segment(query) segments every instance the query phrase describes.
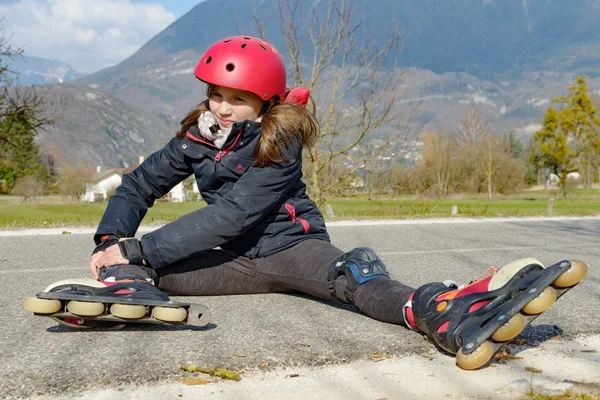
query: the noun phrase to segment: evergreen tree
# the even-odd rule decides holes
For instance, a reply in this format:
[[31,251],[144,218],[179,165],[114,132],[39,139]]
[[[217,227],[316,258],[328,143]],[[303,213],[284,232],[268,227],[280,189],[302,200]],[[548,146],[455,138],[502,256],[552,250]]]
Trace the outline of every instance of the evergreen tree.
[[517,136],[514,129],[511,129],[507,135],[507,140],[509,148],[509,151],[512,156],[517,159],[521,159],[523,152],[523,145],[521,141]]
[[0,193],[7,193],[15,184],[18,179],[24,176],[31,175],[44,184],[49,181],[49,174],[46,168],[40,164],[39,149],[34,142],[38,129],[54,123],[56,115],[47,111],[45,104],[45,96],[40,96],[34,87],[10,87],[19,73],[9,68],[5,60],[20,57],[23,53],[22,49],[12,47],[8,38],[3,35],[3,30],[0,25]]
[[39,146],[34,143],[36,132],[32,126],[26,113],[17,113],[6,118],[0,122],[0,131],[7,140],[0,144],[0,153],[3,157],[0,161],[4,166],[6,176],[12,177],[11,181],[6,183],[8,189],[12,188],[16,181],[26,176],[33,176],[44,185],[49,181],[49,174],[47,170],[40,162]]

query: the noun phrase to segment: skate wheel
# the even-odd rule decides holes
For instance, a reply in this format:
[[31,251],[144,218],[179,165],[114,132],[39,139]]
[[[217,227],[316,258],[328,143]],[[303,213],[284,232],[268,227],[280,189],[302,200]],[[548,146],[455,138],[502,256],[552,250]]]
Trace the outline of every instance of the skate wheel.
[[147,311],[147,307],[143,305],[128,305],[115,303],[111,305],[110,310],[111,314],[118,318],[129,319],[137,319],[142,318],[146,315]]
[[58,311],[62,308],[62,304],[59,300],[53,299],[42,299],[35,297],[29,297],[24,299],[23,305],[26,310],[34,313],[45,314],[50,314],[54,313]]
[[187,310],[184,308],[178,308],[162,307],[158,306],[153,308],[152,315],[155,319],[167,322],[182,322],[186,319],[187,315]]
[[543,264],[539,261],[533,258],[523,258],[510,263],[500,268],[490,281],[489,286],[489,291],[495,290],[503,286],[514,276],[522,269],[528,265],[533,264],[539,265],[544,268]]
[[461,348],[456,355],[456,362],[458,366],[462,369],[469,370],[473,370],[479,368],[484,365],[490,360],[494,353],[494,347],[491,342],[486,340],[473,352],[467,355],[463,353]]
[[584,262],[580,260],[570,260],[571,264],[571,267],[556,278],[556,279],[553,283],[556,287],[560,288],[564,288],[573,286],[578,283],[586,276],[588,268]]
[[513,316],[510,320],[501,327],[496,330],[491,337],[491,339],[497,342],[504,342],[512,339],[518,335],[524,329],[526,322],[525,318],[522,314],[518,313]]
[[103,313],[105,309],[104,303],[92,302],[85,302],[73,300],[67,304],[67,310],[75,315],[84,316],[97,316]]
[[549,286],[548,286],[538,296],[525,305],[521,310],[527,314],[534,315],[539,314],[543,312],[552,306],[557,298],[557,294],[555,289]]

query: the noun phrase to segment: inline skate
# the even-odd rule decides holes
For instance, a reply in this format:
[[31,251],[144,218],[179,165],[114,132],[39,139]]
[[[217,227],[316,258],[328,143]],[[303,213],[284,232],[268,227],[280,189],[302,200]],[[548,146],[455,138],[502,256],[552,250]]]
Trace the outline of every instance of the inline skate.
[[460,287],[451,282],[425,284],[417,289],[403,308],[403,312],[407,325],[426,334],[429,339],[440,348],[456,356],[457,365],[463,369],[470,370],[482,367],[509,341],[515,337],[538,316],[549,308],[560,297],[580,282],[587,274],[587,265],[581,260],[562,261],[545,268],[540,261],[530,258],[514,261],[498,270],[491,267],[489,275],[476,279],[467,285]]
[[121,280],[107,280],[99,281],[89,278],[80,278],[55,282],[34,297],[24,298],[24,308],[38,316],[50,317],[61,324],[76,328],[120,328],[129,323],[162,324],[168,324],[204,326],[210,322],[210,313],[207,307],[197,304],[172,302],[166,294],[147,281],[135,279]]

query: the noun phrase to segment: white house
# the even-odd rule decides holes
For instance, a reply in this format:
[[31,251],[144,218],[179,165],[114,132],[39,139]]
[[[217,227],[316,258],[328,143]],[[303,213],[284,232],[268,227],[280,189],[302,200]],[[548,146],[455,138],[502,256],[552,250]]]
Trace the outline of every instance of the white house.
[[181,182],[175,186],[168,194],[168,199],[173,202],[183,202],[187,200],[183,182]]
[[108,199],[109,193],[113,191],[121,183],[122,173],[119,169],[112,169],[103,171],[99,165],[96,170],[96,175],[93,176],[91,180],[86,186],[86,192],[82,197],[82,201],[91,203],[94,202],[104,201]]
[[[169,201],[176,202],[183,202],[189,200],[187,194],[185,187],[184,180],[177,185],[169,192],[167,196]],[[197,182],[194,178],[192,185],[192,192],[199,195],[199,190],[197,184]]]
[[[111,193],[113,193],[115,188],[120,185],[123,175],[132,171],[136,168],[144,161],[144,157],[140,155],[138,162],[126,168],[119,168],[104,170],[100,166],[96,167],[96,173],[86,185],[86,192],[82,197],[82,201],[87,202],[93,202],[106,201]],[[175,202],[182,202],[187,200],[184,182],[181,182],[172,189],[167,196],[167,200]],[[196,181],[194,179],[192,189],[194,193],[199,193]]]
[[[573,181],[580,180],[582,175],[578,172],[572,172],[567,174],[567,181]],[[548,184],[558,184],[560,180],[558,176],[556,174],[552,173],[551,173],[548,180]]]

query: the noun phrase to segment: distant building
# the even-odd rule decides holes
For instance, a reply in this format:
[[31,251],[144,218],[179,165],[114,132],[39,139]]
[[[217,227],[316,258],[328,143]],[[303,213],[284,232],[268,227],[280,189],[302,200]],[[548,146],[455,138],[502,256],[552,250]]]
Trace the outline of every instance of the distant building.
[[[87,202],[98,202],[105,201],[113,194],[116,187],[120,185],[122,180],[123,175],[131,172],[136,168],[144,161],[144,157],[140,155],[138,162],[126,168],[117,168],[104,170],[101,166],[97,166],[95,172],[90,181],[86,186],[86,192],[82,197],[82,201]],[[166,195],[166,200],[174,202],[182,202],[187,200],[186,192],[183,181],[177,185]],[[192,190],[195,193],[199,193],[196,181],[194,179]]]
[[[559,183],[560,179],[557,174],[551,173],[550,172],[547,184],[553,185],[557,185]],[[567,174],[567,181],[576,181],[581,179],[581,174],[578,172],[572,172]]]
[[122,169],[112,169],[104,171],[99,165],[96,169],[96,174],[92,177],[90,182],[86,186],[86,191],[82,198],[82,201],[87,202],[98,202],[107,200],[109,196],[109,193],[114,192],[114,189],[121,183],[122,177]]

